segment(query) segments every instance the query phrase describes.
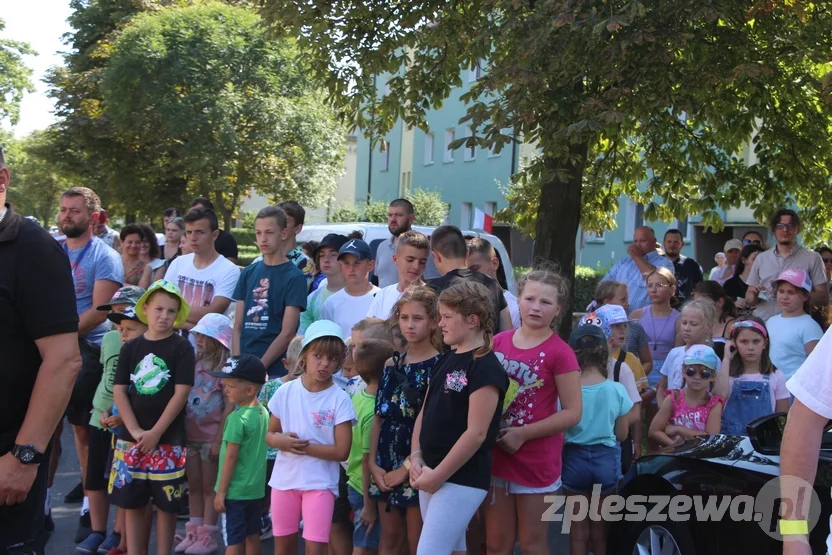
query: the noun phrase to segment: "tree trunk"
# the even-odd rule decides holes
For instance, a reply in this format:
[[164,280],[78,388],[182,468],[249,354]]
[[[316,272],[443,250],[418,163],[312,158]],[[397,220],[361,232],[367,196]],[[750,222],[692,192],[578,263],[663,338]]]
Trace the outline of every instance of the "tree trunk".
[[[544,163],[551,176],[542,186],[540,204],[538,209],[534,255],[535,259],[554,261],[558,266],[560,271],[569,282],[569,297],[565,299],[558,330],[562,338],[567,339],[572,329],[572,305],[574,297],[575,243],[580,223],[582,182],[588,145],[582,143],[569,146],[570,155],[579,158],[579,162],[565,164],[554,158],[545,158]],[[559,179],[556,172],[564,169],[568,170],[569,176],[565,182]]]

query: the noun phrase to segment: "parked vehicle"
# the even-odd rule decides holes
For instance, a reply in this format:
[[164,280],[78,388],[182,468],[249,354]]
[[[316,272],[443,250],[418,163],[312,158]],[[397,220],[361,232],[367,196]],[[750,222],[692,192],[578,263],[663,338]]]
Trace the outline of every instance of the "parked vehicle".
[[[346,223],[305,224],[302,231],[297,237],[298,244],[302,244],[308,241],[319,241],[328,234],[335,233],[346,235],[356,230],[363,232],[363,239],[370,247],[374,257],[380,243],[390,237],[390,233],[386,224],[362,222]],[[483,232],[462,230],[466,237],[481,237],[487,239],[494,247],[500,262],[500,268],[498,272],[498,280],[503,288],[517,295],[517,285],[514,275],[514,271],[507,251],[500,239],[493,235]],[[425,280],[440,277],[430,256],[425,274]],[[424,234],[429,237],[436,227],[413,226],[413,230]]]
[[[777,413],[757,419],[747,426],[748,436],[701,436],[639,459],[634,466],[634,472],[620,492],[623,497],[656,495],[665,496],[701,496],[704,504],[710,497],[737,496],[745,495],[756,497],[766,483],[780,476],[779,453],[787,413]],[[647,518],[627,520],[627,513],[620,521],[611,523],[608,547],[610,552],[620,555],[716,555],[745,553],[780,555],[783,549],[782,542],[766,534],[760,525],[775,532],[780,508],[776,503],[769,522],[735,521],[727,510],[720,520],[701,521],[696,519],[695,509],[691,508],[688,522],[658,521]],[[820,499],[818,522],[809,534],[812,553],[820,555],[827,553],[826,542],[832,505],[830,490],[832,483],[832,428],[828,428],[824,434],[814,489]],[[810,511],[809,522],[818,516],[815,511]],[[669,515],[669,509],[664,507],[664,515]],[[761,507],[755,506],[753,511],[760,512]],[[656,503],[648,503],[648,510]],[[774,497],[779,501],[779,492]]]

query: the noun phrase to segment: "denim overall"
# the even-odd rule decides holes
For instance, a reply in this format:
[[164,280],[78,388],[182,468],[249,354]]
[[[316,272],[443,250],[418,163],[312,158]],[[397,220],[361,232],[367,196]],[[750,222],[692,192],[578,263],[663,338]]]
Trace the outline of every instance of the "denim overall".
[[766,374],[761,376],[763,380],[747,381],[735,380],[732,386],[731,395],[723,412],[721,433],[732,435],[746,435],[746,425],[755,419],[772,413],[770,375]]

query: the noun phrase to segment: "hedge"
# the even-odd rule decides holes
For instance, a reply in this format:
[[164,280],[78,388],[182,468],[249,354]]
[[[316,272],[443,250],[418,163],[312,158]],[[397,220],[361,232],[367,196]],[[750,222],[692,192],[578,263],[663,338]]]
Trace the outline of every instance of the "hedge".
[[247,246],[256,247],[256,243],[255,232],[253,228],[250,229],[246,228],[232,228],[231,233],[234,238],[239,246]]
[[[598,284],[606,273],[607,268],[597,268],[577,266],[575,270],[575,275],[574,290],[572,294],[573,301],[572,306],[572,312],[585,312],[586,307],[592,302]],[[514,268],[515,276],[518,281],[531,270],[531,268],[519,266]]]

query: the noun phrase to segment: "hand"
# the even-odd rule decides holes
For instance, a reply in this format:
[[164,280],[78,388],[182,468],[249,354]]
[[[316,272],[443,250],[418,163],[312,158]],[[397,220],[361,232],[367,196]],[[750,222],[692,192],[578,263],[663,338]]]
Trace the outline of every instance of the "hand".
[[675,436],[677,436],[681,435],[680,430],[680,426],[674,425],[668,425],[665,429],[665,434],[672,438]]
[[407,480],[409,476],[409,471],[403,466],[393,471],[389,472],[385,474],[384,479],[385,484],[389,490],[403,483]]
[[220,441],[214,441],[211,446],[209,453],[209,460],[213,461],[215,462],[219,460],[219,456],[222,442]]
[[410,482],[411,486],[415,486],[414,482],[420,478],[423,468],[426,468],[421,458],[417,458],[415,459],[411,459],[411,466],[409,470]]
[[140,452],[148,454],[153,452],[157,447],[161,434],[162,433],[154,430],[149,430],[144,432],[141,439],[137,443],[137,447],[140,451]]
[[505,452],[509,454],[515,453],[525,442],[524,433],[520,427],[512,427],[508,428],[503,428],[498,435],[497,445]]
[[123,425],[123,421],[120,415],[111,415],[106,421],[105,425],[110,429],[119,427]]
[[735,305],[737,308],[744,309],[748,307],[748,305],[745,299],[743,298],[739,298],[735,301]]
[[387,472],[373,462],[369,462],[369,469],[373,480],[382,492],[387,492],[391,490],[386,484],[386,478]]
[[306,455],[306,449],[310,443],[308,440],[300,440],[297,434],[291,432],[287,433],[279,434],[278,443],[278,449],[282,451],[291,453],[297,455]]
[[132,429],[128,429],[128,431],[135,441],[137,445],[141,440],[146,431],[139,427]]
[[226,493],[216,492],[214,500],[214,508],[215,512],[220,513],[225,513],[226,509],[225,504],[225,499]]
[[105,428],[109,428],[107,421],[109,419],[110,415],[108,411],[104,411],[100,414],[99,419],[99,425]]
[[631,243],[627,248],[628,255],[632,258],[643,258],[644,254],[641,248],[635,243]]
[[439,481],[439,478],[435,470],[427,466],[422,466],[420,476],[415,481],[411,481],[411,485],[416,489],[430,493],[435,493],[443,483]]
[[29,492],[36,477],[39,465],[34,464],[24,465],[10,453],[8,453],[0,457],[0,506],[7,506],[19,504],[24,502]]
[[762,284],[758,284],[754,285],[749,285],[747,291],[752,293],[755,298],[758,298],[760,293],[764,290],[764,288]]
[[366,535],[369,536],[376,523],[378,515],[378,511],[377,504],[374,502],[369,504],[365,504],[360,512],[359,517],[361,523],[367,527]]
[[724,361],[730,363],[736,354],[737,350],[736,344],[734,340],[727,340],[725,344],[724,353]]

